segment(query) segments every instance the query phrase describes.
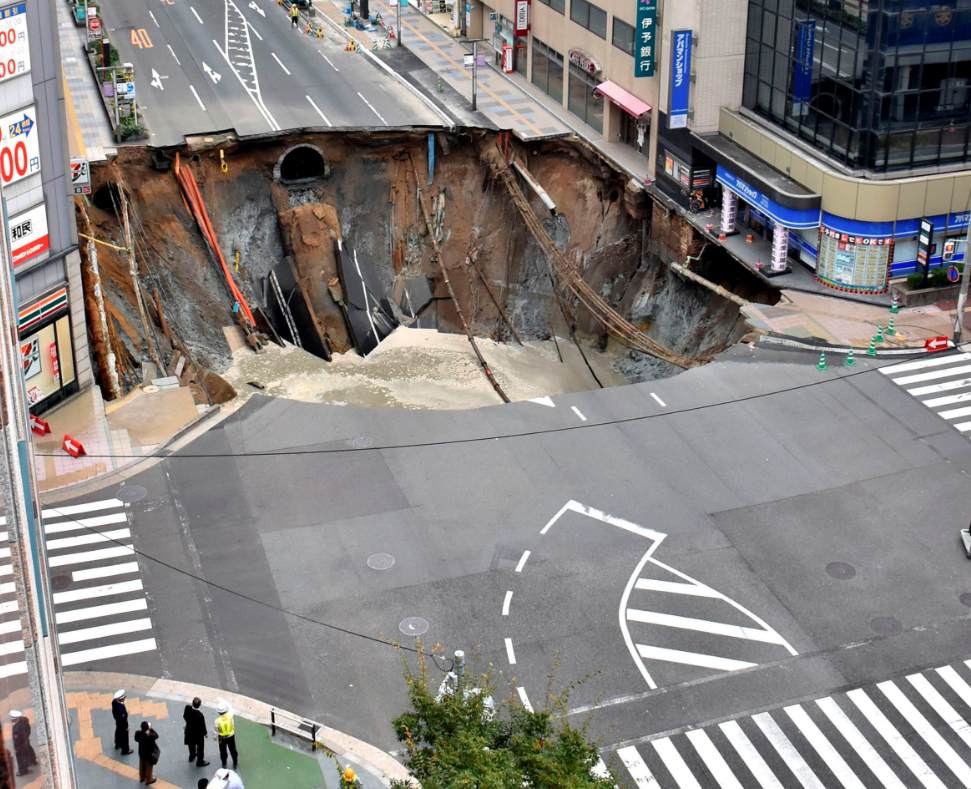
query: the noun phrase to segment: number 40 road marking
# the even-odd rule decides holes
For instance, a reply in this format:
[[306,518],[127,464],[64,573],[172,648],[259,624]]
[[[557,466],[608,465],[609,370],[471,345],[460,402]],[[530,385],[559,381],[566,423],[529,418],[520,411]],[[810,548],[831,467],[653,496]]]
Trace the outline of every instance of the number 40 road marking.
[[145,29],[141,28],[142,29],[132,29],[131,34],[131,44],[140,48],[153,48],[153,44]]

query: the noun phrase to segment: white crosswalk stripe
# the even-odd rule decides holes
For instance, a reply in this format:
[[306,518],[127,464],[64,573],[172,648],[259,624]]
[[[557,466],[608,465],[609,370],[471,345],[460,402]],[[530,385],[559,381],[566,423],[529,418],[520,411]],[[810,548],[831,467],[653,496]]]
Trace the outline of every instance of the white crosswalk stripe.
[[971,414],[971,366],[971,352],[943,355],[934,355],[918,361],[883,367],[879,370],[894,383],[904,388],[909,394],[950,423],[953,428],[971,437],[971,421],[960,421]]
[[[639,789],[789,789],[867,789],[878,786],[894,789],[921,786],[930,789],[971,785],[971,660],[832,695],[810,702],[789,705],[682,733],[659,737],[640,745],[627,745],[616,754]],[[627,776],[619,775],[621,785]]]
[[[147,614],[148,604],[131,540],[131,534],[124,502],[111,498],[86,503],[48,506],[41,513],[48,554],[55,624],[60,646],[62,666],[89,666],[97,661],[155,651],[159,648],[152,635],[153,623]],[[0,654],[13,654],[23,651],[19,613],[12,583],[0,583]],[[0,565],[0,577],[12,574],[8,533],[0,532],[0,558],[9,561]],[[0,667],[0,677],[18,673],[17,665]],[[122,665],[113,662],[105,665],[109,670]]]

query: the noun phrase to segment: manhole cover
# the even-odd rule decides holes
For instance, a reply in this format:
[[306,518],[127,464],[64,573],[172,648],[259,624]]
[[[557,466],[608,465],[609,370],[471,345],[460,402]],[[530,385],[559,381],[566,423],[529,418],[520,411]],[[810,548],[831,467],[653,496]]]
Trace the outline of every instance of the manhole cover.
[[138,501],[143,499],[147,496],[147,491],[144,487],[136,485],[124,485],[119,488],[115,495],[118,500],[127,503]]
[[377,553],[370,556],[367,560],[368,567],[375,570],[385,570],[390,569],[396,561],[392,555],[385,553]]
[[420,636],[427,632],[429,628],[429,623],[424,619],[420,617],[410,617],[403,620],[399,625],[399,629],[404,635],[411,636]]
[[364,449],[373,446],[373,440],[368,437],[359,437],[346,440],[346,444],[352,448],[359,449]]
[[971,593],[962,593],[959,597],[959,601],[964,605],[971,608]]
[[65,590],[73,584],[72,577],[68,575],[57,575],[51,577],[51,585],[54,590]]
[[855,569],[852,565],[842,562],[831,562],[826,567],[826,573],[835,579],[846,580],[853,578],[856,573]]
[[902,627],[898,620],[892,617],[876,617],[870,621],[871,629],[879,635],[884,636],[894,636],[902,633]]

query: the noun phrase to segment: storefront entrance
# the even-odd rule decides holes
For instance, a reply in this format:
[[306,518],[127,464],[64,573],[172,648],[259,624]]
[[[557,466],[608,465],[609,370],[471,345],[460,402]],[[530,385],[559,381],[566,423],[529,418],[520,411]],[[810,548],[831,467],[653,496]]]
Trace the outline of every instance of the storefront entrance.
[[68,314],[67,292],[65,287],[61,287],[37,299],[18,311],[18,323],[21,353],[27,398],[32,413],[39,414],[78,390],[75,371],[70,318]]

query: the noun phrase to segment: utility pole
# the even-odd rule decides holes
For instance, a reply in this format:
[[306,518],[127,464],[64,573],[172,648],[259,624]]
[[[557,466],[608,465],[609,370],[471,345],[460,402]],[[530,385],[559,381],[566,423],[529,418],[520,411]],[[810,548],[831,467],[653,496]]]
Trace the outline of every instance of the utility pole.
[[[2,449],[0,465],[0,486],[10,547],[13,582],[17,598],[23,642],[23,662],[7,659],[4,676],[15,686],[20,678],[29,689],[34,718],[32,730],[44,789],[75,789],[70,732],[53,626],[54,622],[38,496],[33,461],[12,275],[13,267],[5,231],[0,237],[0,367],[5,372],[0,379],[0,416],[2,420]],[[3,224],[7,224],[6,204],[0,190]]]
[[401,28],[403,9],[403,3],[407,3],[409,0],[397,0],[397,39],[396,46],[401,47]]
[[963,342],[963,321],[969,289],[969,277],[971,277],[971,213],[969,213],[969,224],[965,242],[962,280],[956,308],[953,343],[957,346]]
[[477,43],[490,40],[486,38],[478,38],[476,39],[465,39],[463,43],[472,44],[472,87],[471,108],[473,112],[477,110]]

